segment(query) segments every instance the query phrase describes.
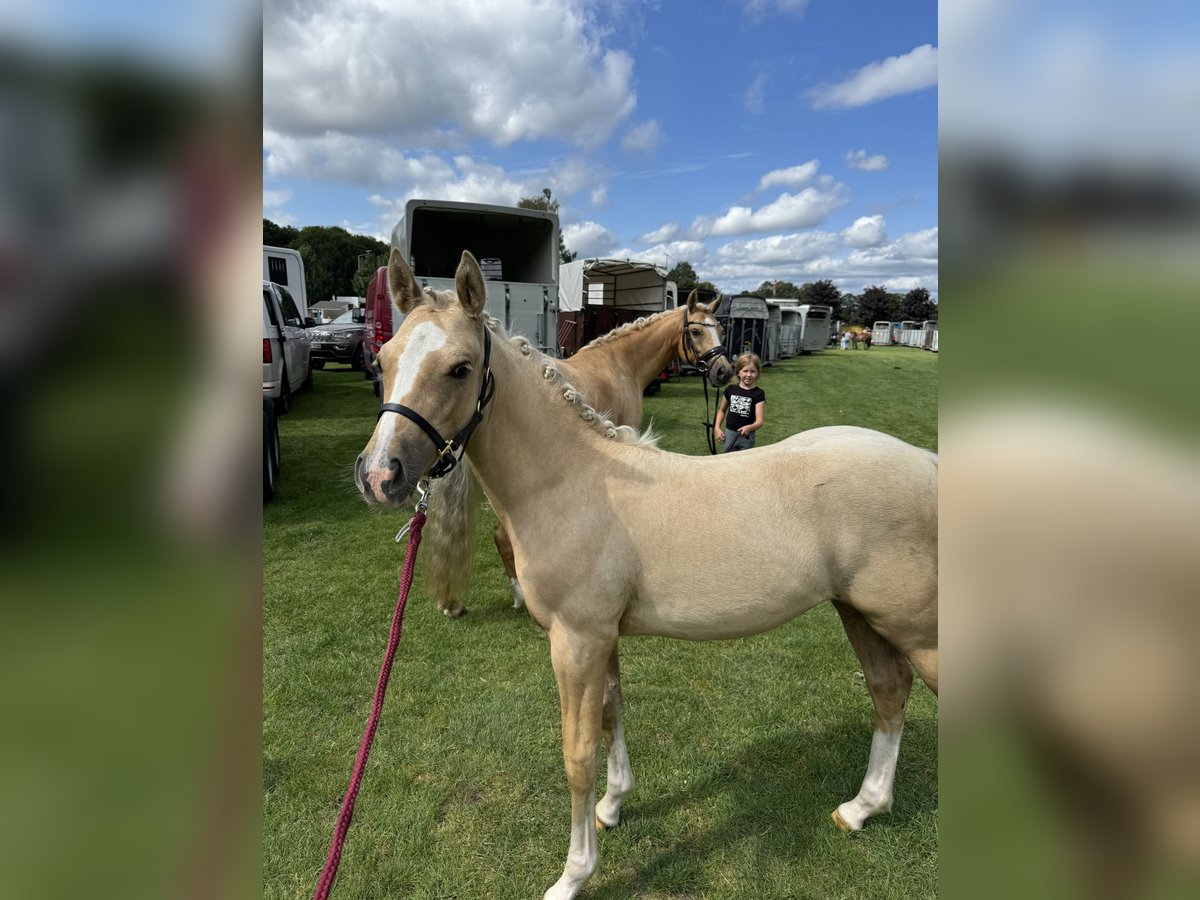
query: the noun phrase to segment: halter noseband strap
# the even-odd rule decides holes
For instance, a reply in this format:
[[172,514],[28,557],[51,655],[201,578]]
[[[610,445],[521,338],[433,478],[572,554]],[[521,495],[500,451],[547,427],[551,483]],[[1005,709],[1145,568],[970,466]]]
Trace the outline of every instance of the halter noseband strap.
[[387,412],[393,412],[408,418],[420,427],[440,451],[428,473],[431,478],[442,477],[453,469],[465,451],[465,447],[473,432],[482,420],[484,410],[494,394],[495,382],[490,366],[491,340],[489,330],[484,326],[484,375],[475,411],[469,421],[449,440],[444,439],[428,421],[416,411],[404,405],[395,403],[382,403],[378,417]]

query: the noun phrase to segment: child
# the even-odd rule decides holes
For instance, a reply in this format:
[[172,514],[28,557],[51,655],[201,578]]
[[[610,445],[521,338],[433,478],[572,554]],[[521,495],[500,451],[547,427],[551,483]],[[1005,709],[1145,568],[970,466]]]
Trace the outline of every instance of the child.
[[[725,453],[752,448],[755,444],[755,433],[764,423],[765,392],[757,386],[762,363],[756,354],[749,353],[738,357],[735,366],[736,382],[726,387],[716,417],[715,436],[718,441],[723,441]],[[721,429],[724,420],[727,430]]]

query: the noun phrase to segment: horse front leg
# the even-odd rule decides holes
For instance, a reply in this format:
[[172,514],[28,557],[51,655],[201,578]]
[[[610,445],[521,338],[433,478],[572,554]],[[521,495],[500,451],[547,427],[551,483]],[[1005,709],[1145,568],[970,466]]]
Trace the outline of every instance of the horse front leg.
[[598,830],[619,825],[621,807],[624,799],[633,789],[635,785],[622,725],[623,696],[621,687],[618,649],[615,645],[608,663],[605,685],[606,689],[602,723],[605,740],[608,747],[606,792],[597,805],[596,812],[596,826]]
[[560,695],[564,761],[571,798],[571,825],[569,849],[561,878],[544,894],[544,900],[571,900],[594,873],[598,864],[595,787],[599,758],[599,745],[606,690],[605,677],[608,660],[615,651],[616,635],[600,637],[580,633],[555,624],[550,631],[551,655]]

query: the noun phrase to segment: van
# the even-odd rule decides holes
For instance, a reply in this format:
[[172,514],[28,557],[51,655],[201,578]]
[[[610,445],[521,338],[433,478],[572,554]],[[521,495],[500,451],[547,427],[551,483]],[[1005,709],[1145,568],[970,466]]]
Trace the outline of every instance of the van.
[[380,349],[392,336],[404,317],[391,299],[387,284],[387,266],[382,266],[376,270],[369,282],[365,302],[365,315],[366,331],[363,342],[363,354],[367,377],[374,381],[375,392],[378,397],[381,390],[374,363]]
[[284,414],[289,410],[292,394],[312,387],[310,338],[306,329],[315,326],[315,320],[310,317],[302,317],[297,305],[287,288],[263,279],[263,397],[273,399],[277,413]]

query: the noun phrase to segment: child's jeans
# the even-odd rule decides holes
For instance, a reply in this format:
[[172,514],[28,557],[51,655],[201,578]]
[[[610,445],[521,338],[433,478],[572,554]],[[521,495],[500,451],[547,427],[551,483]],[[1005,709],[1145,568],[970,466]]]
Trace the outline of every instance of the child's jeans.
[[731,429],[725,431],[724,452],[727,453],[751,448],[755,446],[756,436],[756,432],[751,432],[748,437],[744,437],[735,430]]

